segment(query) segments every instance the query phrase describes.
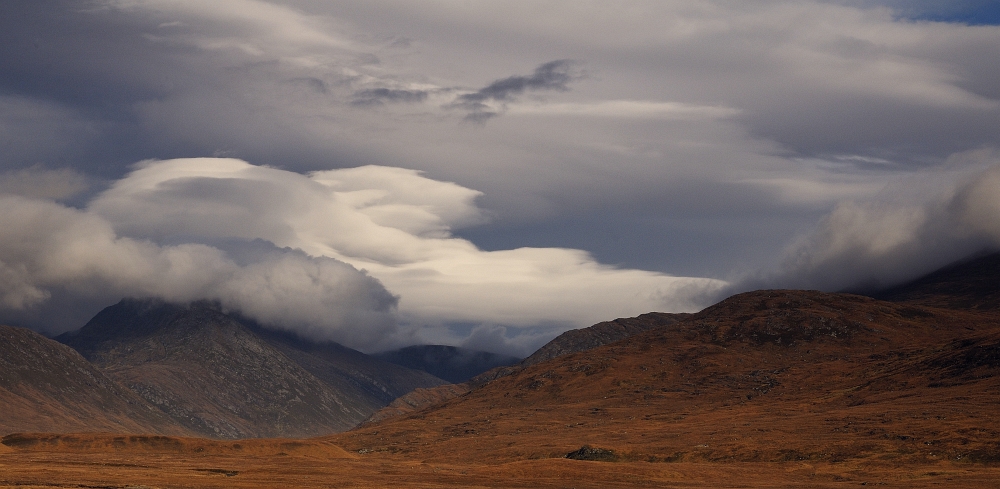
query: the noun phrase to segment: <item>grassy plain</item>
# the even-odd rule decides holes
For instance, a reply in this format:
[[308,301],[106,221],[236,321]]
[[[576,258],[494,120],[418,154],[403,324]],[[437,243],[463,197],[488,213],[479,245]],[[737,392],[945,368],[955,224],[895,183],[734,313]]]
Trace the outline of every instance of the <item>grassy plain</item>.
[[333,487],[358,488],[412,487],[417,488],[614,488],[647,487],[707,488],[728,487],[761,488],[796,487],[996,487],[1000,478],[1000,467],[949,461],[903,464],[866,459],[834,463],[816,463],[805,461],[771,462],[657,462],[635,461],[603,462],[548,458],[498,463],[459,463],[427,462],[414,457],[385,453],[352,454],[322,440],[249,440],[222,442],[194,439],[91,434],[59,435],[72,441],[54,441],[55,435],[24,436],[22,442],[0,453],[0,488],[267,488],[278,487],[323,488]]

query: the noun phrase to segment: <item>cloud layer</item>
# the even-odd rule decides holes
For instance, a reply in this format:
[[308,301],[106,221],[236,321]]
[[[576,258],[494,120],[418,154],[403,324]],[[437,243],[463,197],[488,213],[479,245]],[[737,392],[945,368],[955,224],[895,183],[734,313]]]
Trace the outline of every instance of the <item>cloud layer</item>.
[[[452,229],[481,222],[483,217],[473,201],[480,193],[451,183],[432,180],[412,170],[374,166],[316,172],[307,176],[232,159],[196,158],[145,162],[91,201],[85,212],[52,202],[13,196],[4,196],[3,238],[0,242],[0,271],[5,279],[0,302],[7,310],[42,306],[52,286],[85,296],[99,289],[98,300],[117,295],[153,296],[177,302],[209,298],[272,325],[366,349],[422,340],[420,329],[429,327],[450,342],[464,341],[463,335],[446,333],[449,323],[509,328],[543,328],[549,334],[619,316],[629,316],[650,310],[693,310],[725,283],[709,279],[674,277],[652,272],[620,269],[595,262],[585,251],[553,248],[526,248],[484,252],[468,241],[451,236]],[[483,329],[465,333],[481,337]]]
[[[217,301],[227,308],[239,310],[267,324],[297,331],[308,337],[339,340],[361,347],[371,346],[394,331],[396,299],[377,280],[340,261],[265,246],[251,258],[244,252],[241,262],[220,248],[194,243],[159,245],[147,240],[119,236],[108,221],[95,214],[74,209],[49,201],[3,194],[0,203],[5,211],[0,218],[0,297],[0,311],[7,312],[46,306],[53,289],[103,306],[124,296],[153,297],[180,303],[206,299]],[[53,332],[77,328],[81,324],[44,324],[39,326]]]
[[[46,168],[72,167],[86,175],[117,180],[139,159],[221,155],[301,172],[378,165],[414,169],[485,193],[478,203],[492,218],[490,226],[457,230],[482,248],[496,250],[526,246],[586,249],[605,262],[666,272],[723,277],[773,264],[775,251],[842,200],[870,195],[902,173],[917,173],[941,164],[952,153],[998,144],[1000,65],[1000,28],[937,22],[912,22],[876,2],[769,2],[752,6],[704,0],[690,2],[630,1],[624,6],[540,1],[459,5],[449,2],[340,2],[227,0],[210,4],[171,0],[107,1],[82,9],[67,4],[12,6],[3,26],[2,58],[0,132],[7,171],[43,164]],[[489,124],[463,124],[469,117]]]
[[954,156],[952,169],[932,178],[904,180],[886,188],[877,199],[841,202],[822,220],[813,232],[801,238],[789,247],[784,264],[778,272],[766,279],[753,279],[737,287],[750,288],[771,286],[868,291],[875,290],[910,280],[973,254],[1000,250],[1000,159],[993,150],[979,150]]
[[652,272],[618,269],[597,263],[583,251],[552,248],[524,248],[485,252],[466,240],[451,236],[452,229],[480,222],[484,219],[473,201],[480,193],[452,183],[429,179],[412,170],[374,166],[316,172],[307,176],[276,169],[254,166],[238,160],[201,158],[147,163],[91,202],[90,210],[109,219],[122,234],[164,240],[177,237],[263,239],[278,246],[302,250],[309,255],[334,258],[368,271],[401,297],[399,307],[403,319],[417,323],[467,322],[527,326],[549,323],[583,326],[613,316],[626,315],[648,309],[688,310],[698,307],[700,296],[722,284],[718,281],[672,277]]
[[[1000,149],[1000,25],[962,22],[961,2],[902,2],[895,0],[777,0],[762,2],[629,0],[624,2],[520,0],[506,2],[251,0],[60,0],[7,4],[0,26],[0,190],[28,199],[57,199],[69,215],[110,226],[110,241],[151,247],[148,256],[188,245],[207,247],[242,271],[257,261],[337,259],[377,278],[399,303],[360,308],[392,316],[396,339],[421,332],[447,341],[522,341],[571,325],[647,309],[687,307],[695,296],[676,275],[724,279],[769,276],[768,284],[831,288],[888,282],[946,260],[951,254],[988,244],[988,187],[964,187],[958,176],[986,170],[971,153]],[[83,311],[67,281],[47,280],[7,259],[5,273],[28,280],[11,303],[51,294],[46,311]],[[928,190],[917,199],[904,188],[918,184]],[[220,157],[181,165],[190,156]]]

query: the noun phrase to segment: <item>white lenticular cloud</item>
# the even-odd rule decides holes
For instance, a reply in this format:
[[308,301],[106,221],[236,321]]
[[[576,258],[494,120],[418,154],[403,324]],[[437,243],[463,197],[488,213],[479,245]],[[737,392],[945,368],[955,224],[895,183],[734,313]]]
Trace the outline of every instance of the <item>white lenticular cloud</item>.
[[93,201],[89,210],[108,219],[124,235],[170,242],[178,240],[261,239],[282,247],[301,250],[311,257],[338,259],[368,272],[399,297],[398,313],[407,325],[439,325],[451,322],[529,326],[557,323],[566,328],[655,310],[690,311],[704,305],[703,298],[725,284],[719,280],[677,277],[646,271],[620,269],[598,263],[584,251],[558,248],[526,248],[484,252],[467,240],[451,237],[450,230],[484,219],[473,201],[480,193],[449,182],[434,181],[413,170],[375,166],[317,172],[308,176],[231,159],[197,158],[146,162]]

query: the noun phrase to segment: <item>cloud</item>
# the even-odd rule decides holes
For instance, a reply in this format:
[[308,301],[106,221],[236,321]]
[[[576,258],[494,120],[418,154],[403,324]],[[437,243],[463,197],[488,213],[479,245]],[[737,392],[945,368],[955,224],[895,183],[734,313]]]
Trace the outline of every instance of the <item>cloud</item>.
[[60,200],[68,199],[85,191],[89,186],[87,177],[70,168],[66,168],[50,170],[36,166],[0,173],[0,194],[9,194],[47,199]]
[[367,106],[368,105],[380,105],[386,102],[421,102],[427,99],[428,93],[425,91],[382,88],[381,88],[375,88],[356,91],[352,103],[355,105]]
[[[302,47],[311,51],[327,50],[327,56],[342,50],[353,50],[354,43],[331,32],[320,18],[311,16],[291,7],[261,0],[220,0],[208,3],[183,0],[157,0],[149,1],[127,0],[106,0],[100,3],[118,10],[156,15],[164,20],[156,25],[166,35],[158,39],[181,41],[207,51],[232,51],[254,56],[269,52],[307,63],[309,58],[302,57]],[[206,36],[205,31],[189,30],[192,25],[211,23],[217,28],[212,34]],[[171,29],[180,29],[188,35],[183,37],[170,35]]]
[[[307,337],[336,340],[362,348],[373,345],[394,330],[395,322],[393,311],[397,300],[377,280],[342,262],[324,257],[308,257],[304,253],[272,247],[241,264],[221,248],[195,243],[159,245],[147,240],[119,236],[105,219],[93,213],[70,208],[54,202],[2,194],[0,204],[4,210],[0,220],[0,310],[6,314],[44,306],[54,289],[89,303],[106,305],[123,297],[156,297],[179,304],[201,299],[219,301],[224,307],[241,311],[263,323],[296,331]],[[53,333],[77,328],[82,324],[44,324],[35,326]]]
[[[503,103],[511,101],[517,96],[527,91],[542,91],[546,90],[563,91],[569,90],[568,83],[584,76],[574,70],[580,62],[569,60],[556,60],[539,65],[531,76],[513,76],[495,81],[475,92],[461,95],[450,106],[468,110],[467,120],[482,122],[499,114],[503,107]],[[497,102],[502,106],[491,105],[488,102]]]
[[559,331],[591,324],[610,317],[629,316],[652,310],[694,310],[703,305],[705,296],[723,285],[723,281],[671,276],[653,272],[623,269],[600,264],[584,251],[558,248],[523,248],[483,252],[469,241],[451,236],[452,229],[483,222],[483,215],[473,202],[481,194],[453,183],[432,180],[412,170],[373,166],[317,172],[307,175],[251,165],[236,159],[197,158],[146,162],[92,201],[88,210],[110,221],[121,235],[163,242],[180,240],[261,239],[280,247],[301,250],[311,257],[336,259],[366,271],[399,297],[398,313],[401,322],[415,328],[453,323],[491,324],[526,329],[543,324],[558,324]]
[[[815,231],[799,240],[789,248],[781,271],[763,280],[755,279],[736,286],[741,289],[771,286],[833,290],[872,290],[901,283],[978,252],[1000,250],[1000,159],[992,150],[979,150],[953,156],[952,160],[964,160],[958,170],[931,178],[905,180],[887,188],[878,200],[842,201],[820,222]],[[979,171],[971,171],[969,160],[976,160]]]
[[514,337],[508,337],[508,329],[502,326],[489,324],[478,326],[472,329],[470,334],[462,341],[460,346],[470,350],[486,351],[508,355],[524,357],[538,349],[543,344],[552,338],[552,333],[546,330],[543,334],[518,332]]
[[9,173],[19,170],[35,172],[26,168],[36,167],[43,162],[53,166],[69,164],[64,154],[75,150],[79,151],[86,148],[96,137],[100,128],[73,110],[54,102],[27,96],[0,95],[0,147],[4,151],[0,160],[0,170],[5,170]]
[[[515,270],[519,280],[557,283],[550,273],[527,265],[550,259],[544,250],[559,249],[554,262],[590,264],[580,281],[635,277],[636,290],[665,284],[667,274],[728,278],[740,272],[774,268],[786,243],[840,206],[833,223],[878,213],[879,190],[891,181],[940,174],[949,154],[999,145],[1000,27],[907,19],[904,2],[792,1],[745,2],[633,0],[625,7],[611,2],[515,1],[511,4],[443,2],[318,2],[310,0],[96,1],[10,2],[0,21],[0,170],[12,183],[24,168],[71,169],[90,182],[122,183],[136,161],[222,154],[289,172],[174,178],[148,193],[176,208],[135,199],[131,203],[165,227],[158,230],[104,208],[118,235],[163,246],[199,243],[233,254],[232,244],[209,243],[207,236],[269,237],[315,257],[331,255],[399,282],[388,289],[400,297],[398,319],[456,317],[464,291],[457,264],[465,260],[471,269]],[[380,183],[363,183],[337,196],[376,204],[329,205],[329,187],[310,172],[355,168],[354,178],[391,166]],[[433,201],[382,202],[392,182],[452,182],[456,195]],[[6,190],[56,198],[75,187],[58,185],[12,184]],[[422,282],[456,300],[419,301]],[[479,302],[472,317],[517,318],[516,309],[488,316]],[[546,64],[533,71],[543,60],[584,60],[586,65]],[[314,223],[324,219],[340,222],[329,234]],[[51,285],[49,304],[61,304],[61,288]],[[490,119],[489,131],[461,121]],[[449,250],[450,262],[426,250]],[[187,202],[205,205],[203,219]],[[924,205],[890,200],[893,208]],[[334,172],[329,180],[343,182],[348,174]],[[259,228],[237,222],[261,218]],[[85,205],[85,192],[69,204]],[[886,211],[898,221],[910,214]],[[525,317],[548,317],[532,309]]]
[[598,117],[662,119],[675,120],[708,119],[722,119],[736,116],[740,114],[740,110],[721,106],[703,106],[673,102],[642,101],[632,100],[609,100],[589,103],[573,103],[521,104],[511,107],[507,113],[517,115],[585,116]]

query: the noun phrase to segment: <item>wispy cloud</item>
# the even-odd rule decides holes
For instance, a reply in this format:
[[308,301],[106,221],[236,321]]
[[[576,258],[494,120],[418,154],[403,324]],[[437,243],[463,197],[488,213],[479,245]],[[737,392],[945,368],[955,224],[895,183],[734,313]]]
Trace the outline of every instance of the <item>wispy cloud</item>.
[[669,102],[630,100],[608,100],[585,103],[568,103],[518,104],[510,107],[506,113],[513,115],[538,115],[625,118],[674,120],[722,119],[738,116],[742,111],[738,109],[724,106],[711,106]]
[[539,65],[531,76],[513,76],[495,81],[475,92],[461,95],[451,106],[468,111],[467,120],[478,122],[483,122],[502,113],[504,103],[511,101],[526,91],[569,91],[568,83],[582,78],[583,74],[576,70],[580,63],[573,60],[556,60]]
[[355,91],[353,97],[352,104],[362,106],[381,105],[385,103],[403,102],[406,103],[421,102],[427,99],[428,95],[428,91],[384,88],[374,88]]

